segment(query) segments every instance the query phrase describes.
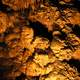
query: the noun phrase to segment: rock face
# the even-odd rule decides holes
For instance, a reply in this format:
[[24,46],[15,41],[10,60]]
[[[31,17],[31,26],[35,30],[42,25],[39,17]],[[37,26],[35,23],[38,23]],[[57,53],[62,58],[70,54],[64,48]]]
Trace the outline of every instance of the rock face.
[[[75,60],[75,61],[79,67],[80,61],[79,63],[80,57],[80,12],[78,8],[78,7],[75,6],[74,2],[78,3],[74,0],[53,0],[55,1],[47,0],[5,0],[1,0],[0,6],[4,8],[0,9],[0,80],[80,80],[80,73],[79,69],[73,61],[70,65],[70,60]],[[78,64],[77,62],[76,60],[78,60]]]
[[38,8],[40,5],[40,3],[43,3],[43,0],[2,0],[2,3],[9,6],[16,11],[17,10],[22,10],[26,8],[29,8],[31,6],[32,9],[35,10],[37,6]]

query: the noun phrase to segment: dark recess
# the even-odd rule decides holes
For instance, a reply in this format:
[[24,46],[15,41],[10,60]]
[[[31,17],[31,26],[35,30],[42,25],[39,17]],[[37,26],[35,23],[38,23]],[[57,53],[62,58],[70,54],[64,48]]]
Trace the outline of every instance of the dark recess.
[[48,32],[48,30],[45,25],[43,25],[39,22],[33,22],[29,21],[30,23],[30,27],[32,27],[34,31],[34,36],[39,36],[44,37],[50,40],[51,41],[53,37],[51,32]]
[[75,25],[72,29],[75,34],[79,37],[80,37],[80,26],[79,25]]
[[80,71],[80,61],[78,60],[71,59],[68,61],[63,61],[66,62],[72,67],[76,67],[79,73]]
[[3,48],[7,47],[7,44],[5,42],[0,42],[0,47],[5,47]]
[[67,3],[62,5],[60,3],[59,5],[59,0],[49,0],[49,3],[54,6],[57,6],[59,10],[60,9],[71,8],[77,8],[80,12],[80,0],[75,0],[71,3]]
[[0,11],[4,12],[5,13],[9,13],[9,14],[13,13],[14,10],[9,7],[9,6],[2,4],[2,1],[0,0]]
[[20,76],[16,77],[16,80],[25,80],[26,76],[27,75],[21,74]]

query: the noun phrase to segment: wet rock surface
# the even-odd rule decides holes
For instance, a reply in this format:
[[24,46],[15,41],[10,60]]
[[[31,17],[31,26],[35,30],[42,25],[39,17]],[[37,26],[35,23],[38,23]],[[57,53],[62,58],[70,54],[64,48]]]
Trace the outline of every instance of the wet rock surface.
[[80,80],[80,35],[80,12],[79,7],[80,1],[78,0],[33,0],[1,0],[0,3],[0,80]]

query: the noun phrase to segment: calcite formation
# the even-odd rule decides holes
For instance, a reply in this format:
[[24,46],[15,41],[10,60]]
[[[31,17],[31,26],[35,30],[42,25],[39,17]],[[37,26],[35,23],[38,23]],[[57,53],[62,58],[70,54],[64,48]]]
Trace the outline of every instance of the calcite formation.
[[[54,1],[48,0],[1,0],[1,4],[0,6],[2,6],[0,10],[0,80],[80,80],[80,72],[78,68],[78,67],[75,66],[75,63],[73,62],[74,65],[69,64],[69,61],[73,59],[74,60],[80,60],[80,12],[78,8],[72,5],[75,5],[75,0],[52,0]],[[4,11],[4,8],[5,8],[6,11]],[[79,61],[78,65],[79,67],[79,62],[80,63]],[[4,7],[5,6],[6,6],[8,7]]]

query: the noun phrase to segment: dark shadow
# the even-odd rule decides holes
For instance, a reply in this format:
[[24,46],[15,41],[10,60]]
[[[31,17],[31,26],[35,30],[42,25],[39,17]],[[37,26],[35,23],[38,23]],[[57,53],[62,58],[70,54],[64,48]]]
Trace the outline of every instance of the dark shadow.
[[80,61],[78,60],[71,59],[68,61],[64,60],[63,62],[67,62],[71,67],[76,67],[79,73],[80,71]]
[[50,40],[51,41],[53,37],[51,32],[48,32],[48,29],[44,26],[46,25],[43,25],[39,22],[33,22],[29,21],[30,23],[30,27],[33,28],[34,32],[35,37],[36,36],[39,36],[44,37]]
[[72,29],[75,34],[79,37],[80,37],[80,26],[79,25],[75,25]]
[[0,0],[0,11],[4,12],[5,13],[11,14],[15,11],[12,9],[7,5],[2,4],[2,1]]
[[16,77],[16,80],[25,80],[26,77],[27,76],[22,73],[20,76]]

